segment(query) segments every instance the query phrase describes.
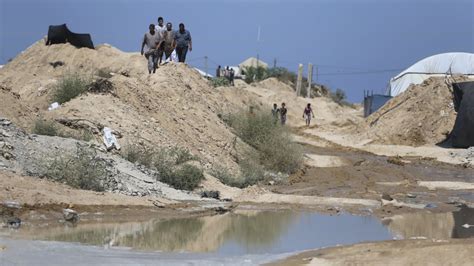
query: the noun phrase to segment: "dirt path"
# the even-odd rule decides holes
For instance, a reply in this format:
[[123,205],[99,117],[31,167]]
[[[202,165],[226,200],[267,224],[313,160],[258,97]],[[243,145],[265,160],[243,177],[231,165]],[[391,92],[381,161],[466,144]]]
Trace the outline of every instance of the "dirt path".
[[471,265],[474,260],[474,240],[470,239],[464,240],[435,241],[425,240],[417,240],[389,241],[373,243],[366,243],[348,246],[329,248],[305,252],[300,254],[268,265]]
[[419,205],[433,204],[437,205],[436,211],[445,211],[452,210],[454,202],[472,204],[468,199],[461,197],[465,192],[472,192],[474,169],[418,157],[391,157],[377,155],[350,147],[345,147],[307,133],[302,128],[295,131],[297,141],[304,145],[307,160],[305,168],[298,173],[290,177],[289,184],[265,187],[273,192],[289,195],[350,198],[361,199],[380,200],[383,194],[388,194],[399,202],[406,203],[395,207],[388,205],[378,210],[373,209],[378,215],[383,216],[395,212],[400,213],[413,211],[411,207]]

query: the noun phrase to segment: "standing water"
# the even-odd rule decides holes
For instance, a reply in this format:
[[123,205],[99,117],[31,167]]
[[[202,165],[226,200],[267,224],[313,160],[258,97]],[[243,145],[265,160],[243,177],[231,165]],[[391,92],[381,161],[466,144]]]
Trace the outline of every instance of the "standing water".
[[[260,211],[238,210],[234,213],[204,217],[165,219],[152,220],[145,222],[111,223],[102,223],[82,221],[75,227],[62,226],[41,228],[26,226],[10,234],[10,238],[0,238],[0,244],[9,247],[0,255],[0,264],[7,262],[23,264],[53,264],[49,258],[54,258],[58,263],[79,264],[188,264],[256,264],[281,258],[304,250],[363,242],[423,236],[427,237],[444,238],[456,237],[451,232],[455,223],[456,214],[436,214],[397,216],[383,222],[374,217],[344,214],[333,216],[309,212],[281,211]],[[428,235],[434,231],[437,235]]]

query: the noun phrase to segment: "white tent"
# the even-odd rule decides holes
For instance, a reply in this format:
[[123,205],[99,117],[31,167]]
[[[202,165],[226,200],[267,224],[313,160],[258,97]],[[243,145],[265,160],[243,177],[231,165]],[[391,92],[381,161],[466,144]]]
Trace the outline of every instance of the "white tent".
[[260,67],[267,68],[268,66],[268,64],[264,62],[263,61],[253,57],[250,57],[238,65],[240,69],[242,69],[246,67],[255,67],[259,66]]
[[428,57],[418,62],[391,79],[389,84],[388,91],[390,96],[397,96],[403,92],[412,84],[421,84],[422,82],[430,77],[437,76],[443,76],[451,74],[457,74],[470,75],[474,78],[474,54],[468,53],[445,53]]
[[197,68],[194,68],[194,70],[196,70],[200,75],[204,77],[213,78],[213,76],[208,73],[207,74],[203,71]]

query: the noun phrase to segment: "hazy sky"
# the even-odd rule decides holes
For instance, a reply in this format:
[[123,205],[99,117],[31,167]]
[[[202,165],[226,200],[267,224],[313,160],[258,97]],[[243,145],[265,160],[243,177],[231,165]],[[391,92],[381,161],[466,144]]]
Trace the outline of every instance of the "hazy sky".
[[[340,88],[346,91],[350,101],[361,101],[364,89],[383,93],[389,78],[421,59],[434,54],[446,52],[474,52],[474,0],[316,0],[312,1],[296,0],[277,1],[263,0],[207,0],[203,1],[193,0],[156,1],[132,0],[0,0],[0,64],[3,64],[46,34],[49,25],[67,23],[71,31],[81,33],[91,33],[95,45],[106,42],[126,51],[139,51],[141,39],[149,24],[155,23],[159,15],[176,25],[183,21],[193,36],[193,52],[188,54],[189,63],[204,69],[204,55],[209,57],[209,69],[212,74],[217,64],[236,65],[248,57],[258,55],[271,66],[276,57],[277,66],[284,66],[295,72],[299,63],[312,63],[318,66],[318,82],[328,85],[333,89]],[[261,29],[260,43],[256,41],[259,25]]]

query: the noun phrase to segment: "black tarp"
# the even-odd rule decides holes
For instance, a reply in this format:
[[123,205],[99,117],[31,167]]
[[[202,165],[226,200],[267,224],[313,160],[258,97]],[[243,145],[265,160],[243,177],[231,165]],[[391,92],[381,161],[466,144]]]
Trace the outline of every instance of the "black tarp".
[[474,82],[464,82],[460,83],[453,83],[454,105],[455,109],[458,113],[456,118],[454,127],[451,136],[452,146],[458,148],[468,148],[474,145]]
[[94,46],[90,34],[80,34],[71,32],[67,27],[65,23],[61,25],[53,25],[49,26],[47,42],[45,43],[48,45],[68,42],[73,45],[79,48],[85,47],[89,48],[94,49]]
[[364,117],[368,117],[371,114],[375,112],[379,109],[387,102],[392,98],[391,96],[383,95],[379,95],[375,94],[377,95],[365,95],[364,100]]

